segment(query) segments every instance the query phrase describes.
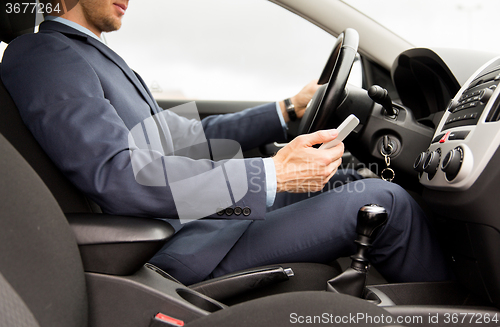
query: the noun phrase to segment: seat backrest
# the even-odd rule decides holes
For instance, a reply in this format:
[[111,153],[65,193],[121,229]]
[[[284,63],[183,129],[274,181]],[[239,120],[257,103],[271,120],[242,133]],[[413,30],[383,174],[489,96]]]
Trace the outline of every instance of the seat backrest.
[[7,3],[11,6],[19,2],[7,0],[0,0],[0,41],[8,43],[16,37],[26,33],[33,33],[35,27],[36,21],[36,9],[33,13],[32,10],[20,10],[16,14],[16,10],[8,10]]
[[[8,92],[0,80],[0,131],[7,139],[20,153],[38,174],[49,188],[59,204],[64,213],[100,213],[101,209],[92,201],[86,197],[72,184],[66,178],[54,164],[41,148],[31,133],[24,124],[18,110]],[[36,21],[36,13],[29,10],[25,12],[7,14],[6,5],[9,1],[4,0],[0,0],[0,41],[8,43],[20,35],[34,32]]]
[[37,326],[46,327],[62,326],[66,327],[87,326],[88,307],[84,274],[78,248],[75,239],[62,211],[48,189],[30,166],[6,139],[0,134],[0,312],[0,326]]
[[96,204],[85,197],[62,173],[45,153],[23,122],[17,108],[10,95],[1,81],[0,82],[0,131],[4,136],[17,150],[26,160],[42,179],[51,191],[64,213],[78,213],[101,212],[100,208]]

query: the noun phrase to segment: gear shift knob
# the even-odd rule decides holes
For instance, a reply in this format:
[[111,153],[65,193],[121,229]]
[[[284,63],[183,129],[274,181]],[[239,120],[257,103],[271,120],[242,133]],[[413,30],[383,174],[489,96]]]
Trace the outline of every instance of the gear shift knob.
[[369,204],[360,208],[358,212],[356,231],[358,235],[355,241],[357,248],[356,253],[351,256],[352,261],[350,267],[341,274],[328,281],[327,290],[339,293],[352,295],[358,297],[362,297],[366,290],[366,277],[370,265],[367,256],[367,252],[372,245],[372,241],[382,226],[386,224],[388,217],[387,212],[384,207],[374,204]]
[[356,231],[358,236],[355,242],[358,248],[357,252],[351,256],[352,261],[351,268],[361,271],[367,271],[368,267],[368,260],[366,256],[366,253],[371,246],[373,240],[381,227],[386,224],[388,217],[387,212],[384,207],[374,204],[367,204],[359,209],[357,220],[357,224]]
[[357,234],[365,236],[369,238],[374,238],[379,230],[387,221],[387,212],[384,207],[374,204],[369,204],[360,208],[357,218],[357,225],[356,230]]

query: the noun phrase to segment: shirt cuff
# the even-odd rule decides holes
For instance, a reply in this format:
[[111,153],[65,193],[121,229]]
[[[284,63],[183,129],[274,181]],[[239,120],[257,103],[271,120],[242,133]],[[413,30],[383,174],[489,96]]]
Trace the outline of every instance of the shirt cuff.
[[271,158],[264,158],[263,160],[266,177],[266,191],[267,189],[266,198],[266,206],[271,207],[274,203],[276,195],[277,189],[277,184],[276,171],[273,159]]
[[284,119],[279,102],[276,102],[276,107],[277,113],[281,123],[283,130],[285,139],[287,139],[287,133],[288,127]]

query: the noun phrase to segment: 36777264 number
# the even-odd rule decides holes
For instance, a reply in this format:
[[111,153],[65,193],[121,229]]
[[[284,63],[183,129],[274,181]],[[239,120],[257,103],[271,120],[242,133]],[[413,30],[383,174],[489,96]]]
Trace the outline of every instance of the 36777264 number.
[[47,14],[56,13],[60,13],[61,11],[59,2],[54,7],[50,2],[46,4],[33,2],[35,3],[6,3],[6,14],[32,13]]

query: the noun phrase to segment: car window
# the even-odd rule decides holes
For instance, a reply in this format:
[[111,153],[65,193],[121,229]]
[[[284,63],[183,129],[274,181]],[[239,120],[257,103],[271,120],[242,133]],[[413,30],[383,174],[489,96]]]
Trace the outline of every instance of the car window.
[[7,44],[3,42],[0,42],[0,59],[3,55],[3,51],[4,52],[7,46]]
[[131,67],[141,75],[157,99],[251,100],[256,101],[275,100],[293,95],[312,79],[318,78],[335,42],[335,37],[302,18],[266,0],[142,0],[138,2],[131,1],[120,31],[105,34],[107,44],[123,57]]
[[498,13],[500,9],[500,2],[488,0],[442,0],[438,1],[434,0],[406,1],[396,0],[341,0],[362,12],[418,47],[456,48],[489,51],[500,54],[500,42],[490,36],[489,31],[494,31],[497,27],[496,22]]

